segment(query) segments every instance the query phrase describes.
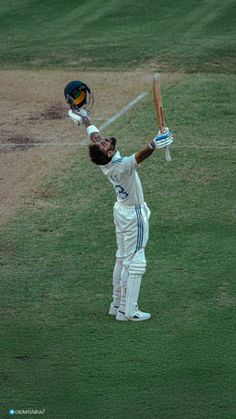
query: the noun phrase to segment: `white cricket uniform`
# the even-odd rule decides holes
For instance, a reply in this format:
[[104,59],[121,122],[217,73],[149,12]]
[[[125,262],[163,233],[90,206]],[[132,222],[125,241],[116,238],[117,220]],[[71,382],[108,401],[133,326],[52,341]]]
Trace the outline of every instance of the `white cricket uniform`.
[[141,275],[145,272],[146,264],[144,249],[147,243],[149,234],[149,221],[150,211],[144,200],[143,192],[141,182],[137,172],[138,164],[135,158],[135,154],[128,157],[122,157],[118,150],[107,165],[100,166],[102,171],[113,185],[116,193],[117,200],[114,206],[114,221],[116,229],[117,248],[116,257],[116,263],[113,274],[113,296],[115,305],[120,306],[121,297],[122,292],[121,288],[126,289],[129,275]]

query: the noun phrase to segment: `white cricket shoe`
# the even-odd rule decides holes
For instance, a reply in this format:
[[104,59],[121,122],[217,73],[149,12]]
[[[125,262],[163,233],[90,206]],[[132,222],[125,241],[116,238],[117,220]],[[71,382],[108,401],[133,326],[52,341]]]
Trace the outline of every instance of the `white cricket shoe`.
[[132,317],[126,317],[124,312],[122,312],[119,310],[117,311],[116,320],[123,321],[129,321],[127,320],[134,321],[142,321],[150,319],[151,315],[150,313],[143,312],[139,310],[136,311]]
[[114,303],[111,303],[109,311],[109,315],[115,316],[117,315],[118,307],[119,306],[115,306]]

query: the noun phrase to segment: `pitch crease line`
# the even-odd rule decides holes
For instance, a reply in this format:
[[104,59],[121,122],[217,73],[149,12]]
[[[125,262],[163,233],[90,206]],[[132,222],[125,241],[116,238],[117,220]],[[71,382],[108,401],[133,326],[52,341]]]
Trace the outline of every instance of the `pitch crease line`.
[[[144,92],[140,94],[132,100],[123,108],[120,111],[110,118],[98,128],[101,131],[110,125],[118,119],[123,115],[128,112],[129,108],[130,109],[142,99],[147,95],[147,92]],[[82,140],[78,143],[81,145],[83,145],[87,144],[87,140]]]
[[[0,150],[1,148],[14,147],[30,147],[35,148],[33,147],[52,146],[59,146],[57,147],[72,146],[81,145],[81,143],[56,143],[50,142],[52,143],[24,143],[18,144],[12,143],[0,144]],[[177,145],[175,144],[170,148],[174,150],[177,149],[183,149],[187,148],[192,149],[199,149],[197,150],[204,149],[221,149],[228,148],[235,149],[236,145],[225,145],[218,144],[214,145],[185,145]],[[80,141],[84,141],[86,140],[82,140]]]
[[[123,115],[128,112],[128,111],[148,94],[147,92],[143,92],[137,96],[132,100],[117,113],[111,117],[98,128],[101,131],[110,125],[118,119]],[[4,144],[0,144],[0,148],[7,147],[23,147],[25,146],[32,147],[39,146],[37,147],[44,146],[73,146],[84,145],[88,143],[88,141],[86,140],[82,140],[76,143],[36,143],[18,144],[12,143]]]
[[114,122],[127,112],[130,109],[135,105],[147,95],[147,92],[143,92],[131,101],[123,108],[117,113],[100,126],[99,129],[102,130]]

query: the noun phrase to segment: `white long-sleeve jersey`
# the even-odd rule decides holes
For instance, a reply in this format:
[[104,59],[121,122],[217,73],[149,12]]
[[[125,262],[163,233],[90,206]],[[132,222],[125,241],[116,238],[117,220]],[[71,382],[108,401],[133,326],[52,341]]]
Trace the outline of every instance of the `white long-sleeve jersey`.
[[99,166],[102,171],[113,185],[116,193],[117,202],[126,206],[137,205],[137,204],[141,205],[144,203],[144,199],[142,187],[140,179],[137,172],[138,164],[135,158],[135,154],[128,157],[122,157],[117,150],[111,161],[106,165]]

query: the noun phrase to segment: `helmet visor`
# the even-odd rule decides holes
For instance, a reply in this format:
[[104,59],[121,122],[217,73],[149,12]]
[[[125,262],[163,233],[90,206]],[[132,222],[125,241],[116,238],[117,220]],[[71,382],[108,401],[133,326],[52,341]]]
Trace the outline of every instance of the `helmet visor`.
[[74,95],[74,103],[77,107],[78,106],[82,103],[84,104],[84,101],[86,97],[86,92],[82,91],[83,90],[78,90]]

